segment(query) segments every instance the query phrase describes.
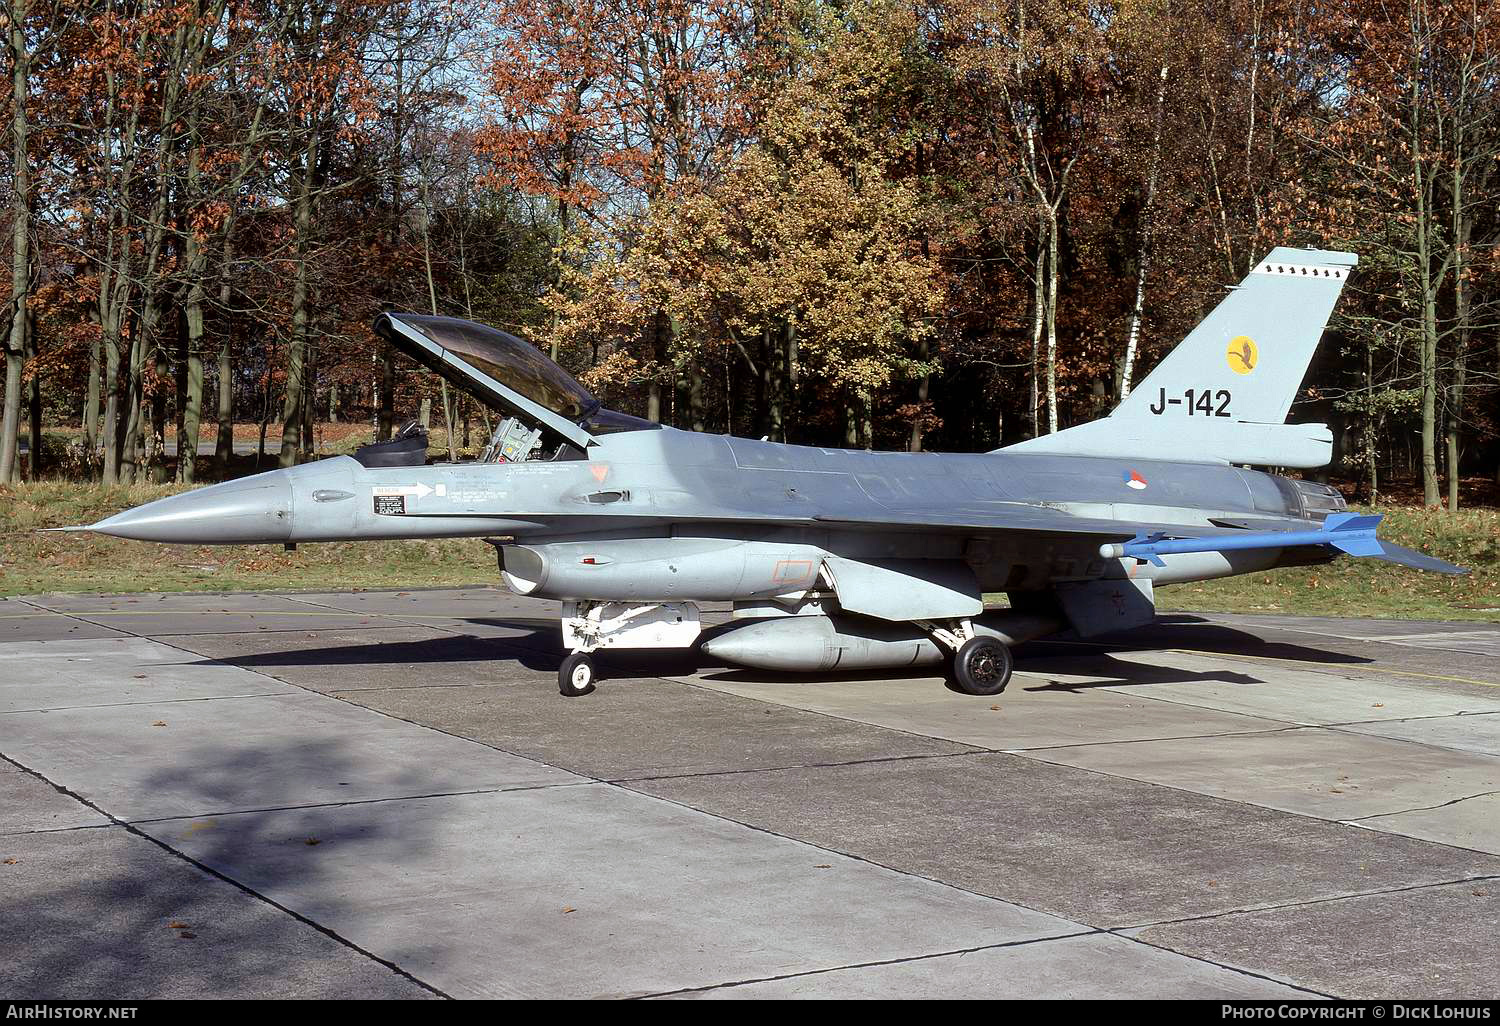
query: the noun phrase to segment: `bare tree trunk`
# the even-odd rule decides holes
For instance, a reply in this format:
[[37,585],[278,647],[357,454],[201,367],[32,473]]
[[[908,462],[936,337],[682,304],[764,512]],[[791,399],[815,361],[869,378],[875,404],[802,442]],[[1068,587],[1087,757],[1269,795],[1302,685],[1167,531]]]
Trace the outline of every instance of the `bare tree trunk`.
[[320,306],[314,293],[309,314],[309,337],[304,357],[304,387],[302,391],[302,407],[300,417],[300,428],[299,461],[310,459],[315,451],[315,409],[318,349],[314,340],[316,319],[310,310]]
[[317,128],[310,128],[297,181],[295,198],[296,266],[292,294],[292,335],[287,358],[286,388],[283,409],[283,428],[279,465],[284,468],[295,465],[301,443],[305,362],[310,331],[309,314],[309,287],[310,235],[312,228],[312,179],[317,160],[319,138]]
[[1420,114],[1420,76],[1414,76],[1411,88],[1411,129],[1414,146],[1411,154],[1416,205],[1414,229],[1417,237],[1419,283],[1422,295],[1421,332],[1419,347],[1421,402],[1421,467],[1425,507],[1438,505],[1440,497],[1436,463],[1436,412],[1438,331],[1435,286],[1432,265],[1433,226],[1429,190],[1430,182],[1421,147]]
[[1461,436],[1467,375],[1468,348],[1472,332],[1471,313],[1471,295],[1466,279],[1469,261],[1469,245],[1472,232],[1472,212],[1465,207],[1463,168],[1465,154],[1460,146],[1453,176],[1453,195],[1455,231],[1454,246],[1455,259],[1454,278],[1454,318],[1456,327],[1455,352],[1452,382],[1449,389],[1446,443],[1447,457],[1447,503],[1449,512],[1458,512],[1460,498]]
[[[925,373],[918,378],[916,390],[917,410],[912,422],[908,444],[908,451],[917,452],[922,451],[924,435],[923,419],[930,394],[931,375]],[[917,355],[918,360],[924,363],[930,358],[930,341],[924,337],[918,344]]]
[[693,431],[700,432],[707,430],[705,395],[705,377],[700,363],[695,359],[688,368],[688,404],[690,424]]
[[114,321],[119,315],[117,309],[108,309],[105,315],[110,319],[103,330],[105,363],[105,393],[102,446],[103,452],[103,483],[107,485],[119,484],[120,478],[120,376],[122,352],[122,342],[118,324]]
[[787,311],[784,335],[784,374],[785,390],[782,397],[784,403],[782,420],[783,428],[779,441],[790,442],[792,433],[788,425],[795,423],[801,375],[800,362],[800,343],[794,311]]
[[[571,91],[571,120],[563,138],[558,176],[559,196],[557,203],[557,221],[559,242],[566,246],[571,225],[571,205],[566,197],[573,184],[578,148],[578,134],[572,126],[580,120],[584,96],[589,86],[588,79],[574,82]],[[552,289],[560,292],[565,272],[563,251],[561,247],[553,257],[552,276]],[[558,314],[554,311],[551,320],[550,358],[556,363],[559,359]]]
[[1044,264],[1047,242],[1044,230],[1039,233],[1038,247],[1033,266],[1034,276],[1033,303],[1033,322],[1030,343],[1030,424],[1031,438],[1040,436],[1040,366],[1039,361],[1040,345],[1044,324],[1044,281],[1045,275]]
[[258,472],[266,454],[266,442],[271,413],[271,397],[270,374],[266,373],[262,389],[262,409],[259,424],[258,439],[254,467]]
[[1046,318],[1047,324],[1047,339],[1045,365],[1046,371],[1046,398],[1048,421],[1048,434],[1058,431],[1058,419],[1056,377],[1056,364],[1057,346],[1056,323],[1058,288],[1059,243],[1057,207],[1049,207],[1048,228],[1049,238],[1047,300]]
[[1466,354],[1461,350],[1456,358],[1452,383],[1449,393],[1449,410],[1447,420],[1446,446],[1447,488],[1447,507],[1450,512],[1457,512],[1459,508],[1460,470],[1461,449],[1460,442],[1461,418],[1463,407],[1463,395],[1466,384]]
[[[103,422],[101,427],[103,456],[102,481],[109,486],[121,483],[122,429],[125,419],[121,404],[125,384],[120,373],[126,356],[125,327],[132,290],[133,249],[126,238],[129,225],[129,198],[133,189],[141,104],[133,104],[122,130],[115,129],[119,99],[125,92],[112,67],[106,66],[104,77],[106,89],[104,127],[98,147],[95,168],[105,183],[107,214],[103,257],[97,261],[99,273],[98,314],[105,361]],[[115,38],[114,3],[109,2],[101,24],[111,42]],[[143,59],[135,72],[132,89],[138,93],[143,87],[145,63]]]
[[[28,462],[28,480],[35,481],[40,479],[42,449],[42,407],[40,374],[34,371],[28,389],[30,456]],[[35,312],[28,307],[26,312],[27,318],[27,359],[34,362],[39,354],[36,339]]]
[[[421,189],[423,208],[422,226],[425,270],[429,293],[430,309],[433,316],[438,316],[438,309],[432,265],[430,231],[431,211],[427,177],[424,172]],[[447,382],[445,378],[439,377],[440,393],[443,410],[448,457],[450,464],[458,461],[454,428],[454,410],[450,398]]]
[[99,443],[100,389],[100,380],[102,357],[102,334],[95,337],[90,347],[90,355],[85,400],[82,415],[84,434],[84,448],[91,462]]
[[765,366],[768,375],[767,416],[767,433],[770,441],[785,442],[785,424],[787,381],[787,356],[784,344],[784,333],[773,327],[766,331],[768,351]]
[[225,320],[217,356],[217,434],[215,450],[215,460],[220,475],[226,475],[233,459],[233,434],[234,406],[233,373],[231,348],[232,324],[228,319],[232,290],[230,276],[233,253],[231,224],[226,225],[221,258],[219,296],[220,313]]
[[[1437,506],[1440,501],[1440,496],[1436,460],[1436,391],[1437,334],[1435,298],[1429,294],[1423,298],[1422,336],[1420,341],[1421,413],[1421,468],[1425,506]],[[1431,274],[1424,270],[1424,287]]]
[[[1483,70],[1475,68],[1476,48],[1471,47],[1460,63],[1455,79],[1459,92],[1453,108],[1453,160],[1450,169],[1452,233],[1454,260],[1454,293],[1453,308],[1456,350],[1448,406],[1447,462],[1448,466],[1448,510],[1455,513],[1459,509],[1462,449],[1461,442],[1469,353],[1474,327],[1469,275],[1472,264],[1471,244],[1478,207],[1494,201],[1488,197],[1488,187],[1500,158],[1500,136],[1492,127],[1497,116],[1492,101],[1481,92],[1479,105],[1475,107],[1470,85],[1492,80],[1493,72],[1500,60],[1490,55],[1482,59]],[[1465,26],[1477,37],[1479,26],[1472,21]],[[1471,17],[1478,12],[1478,7],[1470,10]],[[1471,131],[1480,133],[1471,141]]]
[[1122,403],[1131,390],[1144,304],[1144,291],[1149,267],[1153,204],[1160,164],[1161,140],[1165,91],[1169,68],[1164,64],[1161,68],[1154,117],[1153,144],[1142,211],[1137,258],[1137,276],[1135,300],[1130,322],[1117,392],[1117,401]]
[[1262,211],[1253,166],[1253,148],[1256,130],[1258,69],[1261,58],[1260,36],[1264,4],[1263,0],[1257,0],[1254,6],[1251,48],[1252,60],[1247,104],[1249,117],[1245,148],[1245,183],[1250,192],[1253,218],[1251,240],[1245,251],[1246,262],[1244,274],[1248,275],[1254,266],[1262,219]]
[[138,320],[136,330],[130,334],[131,341],[127,364],[123,369],[124,377],[123,388],[125,399],[121,412],[122,426],[121,454],[119,476],[121,483],[128,484],[134,483],[141,458],[141,433],[142,379],[144,368],[145,352]]
[[[12,0],[8,41],[12,64],[12,210],[12,268],[10,326],[6,355],[6,381],[0,442],[0,484],[15,480],[18,472],[18,442],[23,366],[28,344],[27,302],[30,296],[30,191],[27,118],[30,56],[24,29],[28,0]],[[31,443],[33,463],[40,439],[33,436]]]
[[165,241],[171,162],[176,142],[174,127],[178,116],[178,101],[188,69],[184,61],[187,39],[187,27],[179,27],[174,34],[169,67],[160,103],[158,147],[154,177],[154,196],[147,219],[142,276],[142,306],[138,330],[133,337],[131,364],[129,368],[129,395],[131,404],[126,422],[125,457],[122,473],[127,482],[135,479],[144,455],[143,433],[148,417],[154,420],[154,413],[144,407],[145,372],[148,362],[154,362],[157,348],[157,332],[165,285],[162,279],[162,260]]
[[[917,452],[922,450],[924,434],[924,418],[931,387],[931,374],[925,371],[918,380],[916,391],[916,414],[913,418],[908,444],[908,451]],[[927,175],[926,149],[919,139],[914,148],[917,175],[920,180]],[[918,342],[917,359],[925,365],[931,357],[930,340],[925,336]],[[924,229],[921,240],[921,252],[925,260],[931,257],[930,235]]]
[[150,444],[148,448],[149,457],[147,465],[149,472],[148,480],[155,485],[166,481],[166,466],[164,461],[167,397],[165,389],[156,389],[149,402],[151,432]]
[[1368,482],[1368,501],[1372,506],[1378,502],[1378,421],[1373,399],[1374,393],[1374,347],[1372,342],[1367,342],[1365,375],[1366,391],[1365,421],[1363,434]]
[[395,426],[394,392],[395,388],[395,367],[393,347],[382,340],[379,350],[379,378],[376,433],[378,441],[388,440],[392,436]]
[[662,309],[654,315],[652,322],[652,355],[656,370],[648,385],[647,419],[661,423],[666,412],[663,408],[663,391],[661,376],[662,369],[669,366],[677,328],[676,319]]
[[[190,226],[186,232],[186,270],[189,282],[184,314],[186,331],[180,362],[186,365],[177,446],[177,481],[186,484],[194,483],[202,413],[204,376],[202,353],[204,333],[204,279],[207,263],[205,251],[197,231]],[[199,193],[199,160],[196,115],[191,122],[189,144],[194,147],[189,159],[189,194],[196,198]]]

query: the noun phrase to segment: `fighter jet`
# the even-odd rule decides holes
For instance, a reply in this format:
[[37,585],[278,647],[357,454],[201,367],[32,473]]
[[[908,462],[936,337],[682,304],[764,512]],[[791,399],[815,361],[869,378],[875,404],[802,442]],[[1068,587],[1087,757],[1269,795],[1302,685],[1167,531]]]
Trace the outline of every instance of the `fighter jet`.
[[[498,425],[478,460],[429,463],[425,436],[409,427],[387,443],[150,502],[80,529],[158,543],[231,544],[476,536],[494,539],[504,582],[516,593],[560,601],[566,656],[558,676],[560,694],[579,697],[595,690],[597,653],[614,649],[694,647],[716,660],[775,671],[808,672],[940,666],[953,687],[975,696],[1006,689],[1017,643],[1070,629],[1083,637],[1149,623],[1158,587],[1357,556],[1450,574],[1465,570],[1376,537],[1379,516],[1349,513],[1339,492],[1326,484],[1248,468],[1316,468],[1330,461],[1332,436],[1325,425],[1284,423],[1309,361],[1357,258],[1350,253],[1276,248],[1105,418],[988,453],[960,454],[848,451],[678,430],[610,410],[531,344],[495,329],[463,320],[401,313],[381,315],[374,332],[498,412]],[[703,634],[700,603],[733,603],[732,621]],[[985,595],[1007,597],[1007,607],[986,609]]]

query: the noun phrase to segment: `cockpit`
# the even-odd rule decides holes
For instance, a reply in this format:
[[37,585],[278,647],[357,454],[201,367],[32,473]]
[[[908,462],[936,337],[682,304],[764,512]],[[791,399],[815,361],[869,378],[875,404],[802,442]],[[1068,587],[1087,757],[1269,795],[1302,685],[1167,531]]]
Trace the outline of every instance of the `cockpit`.
[[[478,461],[483,462],[519,462],[543,459],[581,459],[596,436],[618,432],[659,429],[659,424],[604,408],[577,380],[528,342],[498,329],[462,319],[406,313],[385,313],[374,322],[375,333],[501,417]],[[369,466],[398,466],[425,463],[427,441],[408,424],[390,441],[363,447],[354,457]]]

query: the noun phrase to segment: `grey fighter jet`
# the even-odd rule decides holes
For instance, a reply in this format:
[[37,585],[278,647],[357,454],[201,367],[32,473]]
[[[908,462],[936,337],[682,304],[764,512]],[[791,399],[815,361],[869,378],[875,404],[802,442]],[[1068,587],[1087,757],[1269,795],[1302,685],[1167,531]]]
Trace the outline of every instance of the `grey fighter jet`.
[[[954,454],[847,451],[680,431],[609,410],[532,345],[494,329],[462,320],[407,314],[382,315],[375,332],[502,415],[483,456],[472,462],[428,464],[425,437],[412,430],[356,453],[207,487],[131,509],[82,529],[154,542],[220,544],[479,536],[495,539],[504,580],[517,593],[560,601],[567,657],[558,675],[561,694],[575,697],[595,690],[595,653],[616,648],[690,648],[731,663],[793,673],[942,664],[954,687],[977,696],[1002,692],[1012,673],[1011,645],[1069,629],[1085,636],[1143,625],[1154,616],[1154,590],[1165,585],[1331,561],[1346,553],[1449,574],[1463,569],[1377,538],[1378,517],[1348,512],[1338,491],[1326,485],[1246,467],[1321,467],[1332,455],[1326,426],[1283,423],[1322,332],[1357,257],[1343,252],[1275,249],[1106,418],[989,453]],[[732,602],[734,619],[700,641],[700,602]],[[984,594],[1005,592],[1009,608],[985,610]]]

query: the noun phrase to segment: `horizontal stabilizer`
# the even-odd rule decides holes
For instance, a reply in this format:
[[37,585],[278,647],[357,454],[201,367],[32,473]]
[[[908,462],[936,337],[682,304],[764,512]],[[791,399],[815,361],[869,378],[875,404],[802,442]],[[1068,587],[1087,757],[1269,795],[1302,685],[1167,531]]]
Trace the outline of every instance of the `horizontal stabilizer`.
[[1200,421],[1187,431],[1181,426],[1113,416],[1013,444],[1000,451],[1122,459],[1150,458],[1160,460],[1217,464],[1241,464],[1309,469],[1328,465],[1332,454],[1332,433],[1325,424],[1261,424],[1236,421]]

